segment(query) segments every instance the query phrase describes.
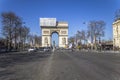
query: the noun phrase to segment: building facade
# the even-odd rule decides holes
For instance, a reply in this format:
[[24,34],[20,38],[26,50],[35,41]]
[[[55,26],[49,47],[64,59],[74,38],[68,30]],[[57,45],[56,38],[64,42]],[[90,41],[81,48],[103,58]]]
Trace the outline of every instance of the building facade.
[[113,25],[113,47],[117,47],[120,48],[120,20],[118,20],[114,22]]

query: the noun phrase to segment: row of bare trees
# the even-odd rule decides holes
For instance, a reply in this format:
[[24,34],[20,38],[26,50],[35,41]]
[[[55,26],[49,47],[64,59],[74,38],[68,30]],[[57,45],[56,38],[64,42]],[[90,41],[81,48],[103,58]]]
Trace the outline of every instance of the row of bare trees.
[[40,47],[41,45],[41,40],[42,40],[41,36],[39,36],[35,34],[36,35],[30,34],[28,37],[28,42],[29,42],[31,47]]
[[21,18],[14,13],[12,12],[5,12],[1,14],[2,22],[2,33],[5,39],[6,39],[5,44],[6,42],[6,49],[10,51],[10,50],[14,48],[15,49],[23,49],[25,46],[25,44],[29,35],[30,30],[26,25],[25,27],[24,23]]
[[78,30],[75,35],[76,36],[70,37],[68,41],[70,42],[68,43],[76,43],[76,45],[85,45],[89,42],[87,41],[90,41],[92,45],[93,43],[96,47],[96,44],[101,42],[101,37],[104,37],[105,31],[105,27],[106,23],[104,21],[101,20],[97,21],[90,21],[87,26],[88,26],[87,29],[88,30],[80,30],[82,31]]
[[[68,40],[69,44],[71,43],[84,44],[88,42],[89,39],[91,43],[96,45],[97,43],[101,43],[101,38],[105,36],[105,29],[106,23],[102,20],[96,20],[98,21],[92,20],[94,21],[89,21],[87,25],[87,30],[80,30],[82,31],[78,30],[75,35],[75,36],[70,37]],[[114,21],[120,20],[120,9],[116,10],[114,18]]]
[[96,43],[96,41],[99,41],[100,43],[101,37],[104,37],[105,31],[105,27],[106,23],[105,22],[100,20],[101,21],[90,21],[88,25],[88,37],[92,38],[91,39],[91,43]]

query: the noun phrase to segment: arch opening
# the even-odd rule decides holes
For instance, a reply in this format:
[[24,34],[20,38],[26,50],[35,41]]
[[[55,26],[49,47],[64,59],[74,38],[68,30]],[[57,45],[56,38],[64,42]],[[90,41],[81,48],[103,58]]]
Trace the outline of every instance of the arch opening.
[[56,32],[52,32],[51,35],[51,46],[55,47],[59,47],[59,33],[55,31]]

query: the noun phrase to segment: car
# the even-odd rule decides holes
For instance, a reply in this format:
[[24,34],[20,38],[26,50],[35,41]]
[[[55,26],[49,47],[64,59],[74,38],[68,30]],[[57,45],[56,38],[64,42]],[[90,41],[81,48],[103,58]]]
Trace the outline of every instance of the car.
[[34,48],[30,48],[29,47],[28,52],[33,52],[37,50]]
[[49,47],[45,47],[44,50],[44,52],[50,51],[50,48]]

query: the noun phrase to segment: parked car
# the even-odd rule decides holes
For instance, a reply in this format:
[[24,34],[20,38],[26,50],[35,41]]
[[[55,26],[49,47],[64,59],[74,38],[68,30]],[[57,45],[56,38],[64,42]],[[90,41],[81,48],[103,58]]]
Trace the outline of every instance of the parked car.
[[34,48],[30,48],[29,47],[28,52],[33,52],[37,50]]
[[49,51],[52,49],[49,47],[45,47],[44,50],[44,52]]

